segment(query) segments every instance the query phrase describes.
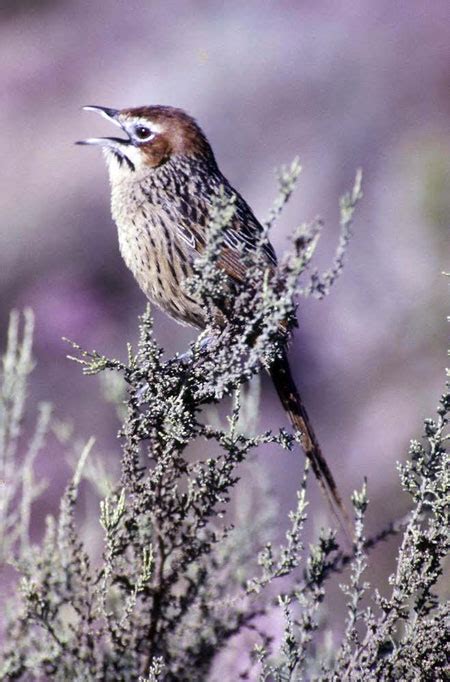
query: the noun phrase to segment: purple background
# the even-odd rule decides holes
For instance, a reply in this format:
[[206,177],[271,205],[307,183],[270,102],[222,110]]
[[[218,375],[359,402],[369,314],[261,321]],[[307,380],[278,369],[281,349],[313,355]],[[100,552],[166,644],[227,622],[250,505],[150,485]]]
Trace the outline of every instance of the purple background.
[[[9,310],[31,305],[37,317],[33,397],[53,401],[59,418],[73,420],[78,437],[97,436],[97,451],[117,462],[120,450],[115,438],[118,422],[112,406],[101,402],[99,380],[81,377],[78,367],[66,360],[67,347],[60,339],[64,335],[92,348],[124,358],[126,339],[136,340],[136,317],[146,302],[120,258],[115,228],[109,216],[109,191],[105,167],[98,151],[74,146],[73,141],[109,131],[108,123],[80,109],[85,103],[119,107],[161,103],[183,107],[197,118],[211,141],[223,172],[264,220],[276,191],[273,169],[299,154],[304,168],[297,191],[271,238],[280,255],[292,227],[319,214],[327,221],[316,261],[325,268],[338,238],[338,195],[350,188],[356,167],[363,166],[365,197],[356,214],[355,231],[343,277],[325,302],[308,300],[299,307],[300,326],[291,348],[294,369],[321,441],[346,496],[368,475],[371,501],[368,524],[371,530],[406,510],[408,501],[401,493],[394,463],[405,456],[409,439],[420,435],[422,419],[432,414],[444,381],[447,343],[448,284],[440,271],[448,269],[450,56],[450,4],[445,0],[307,2],[153,2],[80,0],[47,2],[3,2],[0,11],[0,124],[2,153],[0,167],[0,266],[2,344]],[[50,492],[35,508],[35,524],[41,526],[44,513],[54,508],[69,470],[52,439],[39,467],[51,480]],[[294,457],[261,453],[279,499],[288,507],[295,503]],[[184,349],[194,334],[156,312],[156,334],[169,355]],[[273,392],[265,379],[261,424],[276,427],[285,422]],[[393,551],[379,556],[389,569]],[[244,476],[240,490],[251,485],[251,476]],[[324,504],[316,499],[314,510],[318,513]]]

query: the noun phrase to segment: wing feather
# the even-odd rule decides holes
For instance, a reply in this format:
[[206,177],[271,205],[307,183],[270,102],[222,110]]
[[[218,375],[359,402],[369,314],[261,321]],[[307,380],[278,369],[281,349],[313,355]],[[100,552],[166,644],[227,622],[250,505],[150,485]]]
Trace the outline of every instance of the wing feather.
[[[208,228],[208,218],[212,213],[215,198],[218,192],[218,188],[222,187],[227,195],[235,204],[235,211],[229,223],[224,229],[223,239],[224,245],[217,262],[234,281],[241,282],[245,280],[246,267],[241,254],[250,252],[255,249],[261,236],[263,229],[249,206],[237,191],[233,189],[223,177],[217,178],[208,176],[203,179],[203,190],[189,193],[188,188],[171,188],[166,186],[158,198],[158,207],[164,221],[172,226],[176,226],[177,235],[188,248],[193,259],[204,250],[206,241],[206,232]],[[272,269],[276,267],[277,259],[272,245],[268,242],[262,247],[267,260],[268,266]],[[189,181],[192,187],[196,186],[191,177]]]

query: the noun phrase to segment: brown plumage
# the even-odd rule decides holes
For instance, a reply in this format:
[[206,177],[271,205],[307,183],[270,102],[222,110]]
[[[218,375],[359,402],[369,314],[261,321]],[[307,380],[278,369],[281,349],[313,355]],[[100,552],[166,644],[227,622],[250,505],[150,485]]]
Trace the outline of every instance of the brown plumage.
[[[116,138],[91,138],[80,143],[100,145],[104,151],[110,177],[112,215],[117,225],[121,254],[146,296],[180,323],[203,329],[206,324],[204,308],[185,291],[183,283],[192,273],[193,262],[204,247],[214,200],[220,189],[235,202],[235,212],[225,231],[219,264],[238,287],[246,278],[240,250],[253,250],[262,227],[245,201],[220,172],[209,142],[194,119],[181,110],[164,106],[149,106],[131,109],[115,110],[102,107],[85,107],[98,112],[121,128],[126,137]],[[346,513],[330,470],[324,458],[292,376],[285,351],[282,357],[273,363],[269,371],[281,401],[295,429],[301,433],[301,443],[322,488],[336,512],[346,520]],[[276,268],[276,256],[270,243],[265,249],[268,267]]]

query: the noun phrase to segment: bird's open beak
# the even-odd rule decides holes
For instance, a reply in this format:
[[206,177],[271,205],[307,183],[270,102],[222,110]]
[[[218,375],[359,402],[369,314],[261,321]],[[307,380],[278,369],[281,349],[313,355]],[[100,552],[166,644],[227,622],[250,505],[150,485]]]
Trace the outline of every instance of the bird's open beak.
[[124,145],[128,145],[131,141],[129,136],[119,119],[120,110],[99,106],[89,105],[83,107],[83,110],[96,112],[111,122],[118,126],[127,134],[127,138],[108,137],[90,138],[76,142],[75,144],[84,145],[96,145],[114,148],[118,148]]

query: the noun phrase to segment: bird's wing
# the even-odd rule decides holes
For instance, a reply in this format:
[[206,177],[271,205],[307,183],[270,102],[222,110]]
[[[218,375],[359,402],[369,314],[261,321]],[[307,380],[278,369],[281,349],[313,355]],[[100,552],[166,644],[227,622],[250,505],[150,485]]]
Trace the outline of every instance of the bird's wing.
[[[256,249],[263,230],[261,225],[244,199],[232,188],[227,184],[223,184],[226,194],[234,204],[234,212],[228,224],[223,230],[223,246],[217,262],[233,280],[240,282],[245,281],[246,266],[242,258],[243,253],[248,253]],[[197,194],[190,199],[179,193],[160,203],[159,207],[168,219],[171,225],[176,225],[178,237],[189,247],[194,258],[204,250],[207,240],[208,221],[211,217],[214,207],[214,197],[218,195],[217,192],[205,192],[200,195]],[[262,248],[270,269],[275,269],[277,262],[275,252],[270,242],[265,242]]]

